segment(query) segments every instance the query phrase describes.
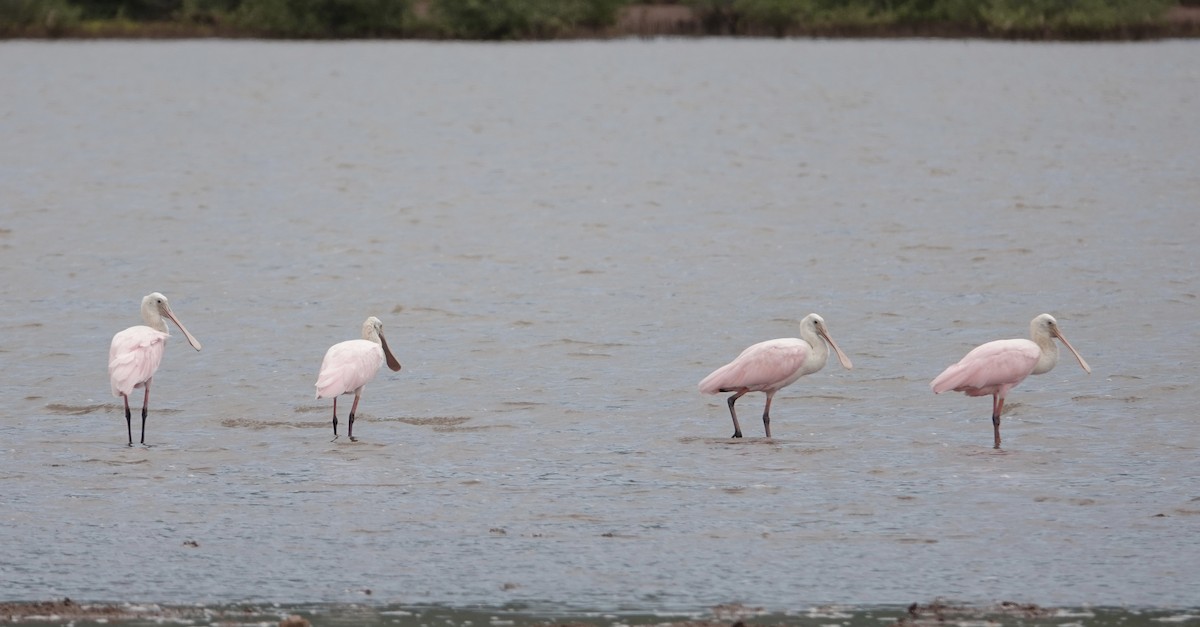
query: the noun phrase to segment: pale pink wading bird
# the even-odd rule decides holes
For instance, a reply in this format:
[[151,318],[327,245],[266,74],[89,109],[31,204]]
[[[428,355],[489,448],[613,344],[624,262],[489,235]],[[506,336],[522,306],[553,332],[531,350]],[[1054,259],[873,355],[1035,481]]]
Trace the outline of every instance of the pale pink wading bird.
[[705,394],[735,392],[727,401],[735,429],[733,438],[743,438],[734,406],[737,399],[749,392],[761,391],[767,393],[763,419],[766,437],[771,438],[769,411],[774,394],[803,376],[819,371],[826,363],[829,352],[825,342],[832,346],[844,368],[852,370],[852,364],[830,336],[822,317],[812,312],[800,322],[800,338],[780,338],[757,343],[747,348],[734,360],[705,377],[698,385],[700,391]]
[[169,336],[168,328],[163,317],[170,318],[183,333],[189,344],[197,351],[201,350],[201,344],[186,329],[172,311],[165,296],[156,292],[143,297],[141,305],[141,315],[145,325],[134,326],[117,333],[113,338],[110,348],[108,369],[113,396],[124,398],[129,446],[132,446],[131,416],[129,396],[135,388],[144,388],[141,443],[145,443],[145,429],[148,401],[152,378],[159,367],[164,354],[166,340]]
[[1083,369],[1090,374],[1090,367],[1062,334],[1054,317],[1043,313],[1031,320],[1030,331],[1032,340],[1020,339],[997,340],[983,344],[970,351],[962,360],[946,369],[929,384],[935,394],[950,390],[963,392],[970,396],[993,395],[994,448],[1001,448],[1000,419],[1006,394],[1031,374],[1042,374],[1048,372],[1058,363],[1059,350],[1052,338],[1058,338],[1074,355]]
[[362,333],[363,339],[344,341],[330,347],[324,357],[315,386],[317,399],[333,397],[333,427],[335,440],[337,436],[337,396],[354,394],[354,400],[349,414],[348,435],[351,441],[356,441],[352,434],[356,411],[364,386],[374,378],[385,359],[391,371],[399,371],[402,367],[391,352],[382,332],[383,326],[379,319],[373,316],[363,322]]

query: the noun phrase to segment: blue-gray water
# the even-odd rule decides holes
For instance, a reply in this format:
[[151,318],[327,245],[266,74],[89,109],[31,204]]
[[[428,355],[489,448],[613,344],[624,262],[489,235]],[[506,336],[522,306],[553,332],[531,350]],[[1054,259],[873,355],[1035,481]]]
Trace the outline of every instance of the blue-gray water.
[[[539,44],[142,42],[0,43],[0,522],[0,599],[128,600],[163,603],[356,603],[672,612],[736,603],[785,613],[818,604],[901,604],[943,597],[976,604],[1005,599],[1051,605],[1196,606],[1200,566],[1197,273],[1200,203],[1200,42],[1077,45],[940,41],[628,41]],[[762,440],[761,393],[739,401],[746,439],[735,442],[723,398],[699,396],[695,382],[754,341],[797,334],[799,319],[817,311],[856,367],[831,364],[775,397],[771,441]],[[1030,318],[1049,311],[1094,370],[1089,376],[1066,354],[1053,372],[1028,379],[1008,397],[1002,452],[991,450],[990,400],[929,393],[928,380],[979,342],[1027,335]],[[161,290],[205,349],[194,353],[176,330],[151,395],[146,447],[125,447],[125,424],[104,368],[112,334],[137,323],[140,297]],[[366,316],[378,315],[404,370],[382,372],[364,393],[354,442],[331,441],[330,402],[312,400],[316,370],[328,345],[356,337]]]

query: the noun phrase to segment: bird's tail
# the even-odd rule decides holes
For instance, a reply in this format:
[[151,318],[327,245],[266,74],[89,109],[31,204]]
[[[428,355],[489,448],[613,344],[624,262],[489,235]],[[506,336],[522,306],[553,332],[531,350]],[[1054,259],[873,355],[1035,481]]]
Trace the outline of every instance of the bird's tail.
[[133,353],[118,354],[111,359],[108,365],[112,395],[118,398],[131,394],[137,381],[146,377],[146,373],[139,370],[137,361]]
[[315,399],[329,398],[338,395],[342,392],[341,377],[331,376],[333,373],[322,373],[323,376],[315,383],[316,393]]
[[725,373],[730,368],[730,363],[725,366],[719,368],[707,376],[698,383],[698,388],[701,393],[706,394],[716,394],[720,392]]
[[963,384],[968,375],[967,370],[960,364],[957,363],[947,368],[940,374],[930,382],[930,387],[935,394],[939,394],[946,391],[953,390]]

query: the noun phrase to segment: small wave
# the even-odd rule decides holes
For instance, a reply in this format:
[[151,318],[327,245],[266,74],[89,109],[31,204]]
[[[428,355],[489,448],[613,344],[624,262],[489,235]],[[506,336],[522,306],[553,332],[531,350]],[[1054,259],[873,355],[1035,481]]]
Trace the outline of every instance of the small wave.
[[242,418],[228,418],[222,420],[220,424],[224,427],[235,428],[246,428],[254,430],[259,430],[271,428],[324,428],[328,427],[330,423],[323,421],[316,422],[310,421],[299,422],[295,421],[274,421],[258,420]]
[[852,401],[857,399],[850,397],[839,395],[807,395],[802,398],[825,400],[832,401]]
[[507,401],[500,403],[501,408],[496,411],[514,411],[531,410],[537,407],[544,405],[544,403],[525,401]]
[[100,463],[113,466],[119,466],[141,464],[149,463],[149,459],[143,459],[127,461],[107,459],[91,458],[82,461],[85,463]]
[[459,416],[437,416],[424,418],[412,417],[381,418],[372,420],[372,422],[399,422],[415,426],[452,427],[466,422],[472,419],[471,417]]
[[755,436],[741,438],[723,437],[714,437],[686,436],[679,438],[678,442],[685,444],[692,444],[697,443],[711,445],[733,445],[740,446],[771,445],[773,446],[798,442],[776,438],[754,437]]
[[615,342],[596,342],[584,340],[579,340],[571,338],[560,338],[557,340],[541,344],[540,347],[549,347],[559,345],[572,345],[611,348],[629,346],[625,343]]
[[114,404],[72,405],[57,403],[51,403],[46,406],[46,410],[52,414],[65,415],[83,415],[100,412],[107,413],[112,413],[115,411],[121,411],[121,407]]
[[914,245],[901,246],[900,250],[909,251],[951,251],[955,249],[951,246],[943,245],[918,244]]
[[502,424],[500,425],[484,425],[460,427],[461,426],[435,426],[432,431],[439,432],[469,432],[490,430],[497,429],[517,429],[515,425]]
[[[444,309],[432,307],[411,307],[406,309],[409,314],[415,314],[419,313],[426,314],[434,314],[452,318],[457,318],[464,317],[464,314],[459,313]],[[393,313],[399,313],[398,309],[404,309],[399,307],[393,309]]]
[[[96,413],[113,414],[111,413],[123,414],[123,406],[116,404],[72,405],[60,403],[51,403],[46,406],[47,411],[52,414],[63,415],[84,415]],[[150,409],[150,414],[176,414],[185,410],[172,408],[159,408],[152,405]],[[140,400],[136,402],[131,401],[130,406],[132,411],[136,412],[140,411]]]
[[997,449],[993,447],[983,445],[972,444],[966,445],[968,450],[964,454],[969,457],[981,456],[986,457],[1002,457],[1015,454],[1013,451],[1006,449]]
[[1073,396],[1072,400],[1077,402],[1092,401],[1115,401],[1127,403],[1132,403],[1142,401],[1143,397],[1133,395],[1121,397],[1117,397],[1109,395],[1081,395],[1077,396]]

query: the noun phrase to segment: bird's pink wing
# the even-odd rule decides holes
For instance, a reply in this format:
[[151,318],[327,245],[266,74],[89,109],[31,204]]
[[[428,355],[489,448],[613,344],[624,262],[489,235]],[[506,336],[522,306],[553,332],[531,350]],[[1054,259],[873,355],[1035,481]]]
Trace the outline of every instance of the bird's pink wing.
[[929,384],[936,394],[949,390],[962,391],[972,395],[994,394],[1002,388],[1010,389],[1018,384],[1032,372],[1040,356],[1040,350],[1033,341],[1021,339],[991,341],[973,349],[959,362],[949,367]]
[[705,377],[698,385],[699,390],[706,394],[715,394],[722,390],[731,390],[745,387],[752,391],[762,391],[781,387],[790,381],[803,364],[810,348],[806,342],[791,337],[763,342],[748,347],[734,360]]
[[382,349],[379,345],[367,340],[352,340],[336,344],[328,350],[323,360],[316,383],[316,399],[333,397],[341,394],[353,392],[373,379],[382,364],[384,357]]
[[115,335],[110,346],[110,354],[108,367],[112,392],[115,397],[130,394],[136,386],[148,381],[155,373],[159,367],[165,350],[165,342],[168,335],[146,326],[135,326],[120,332]]

